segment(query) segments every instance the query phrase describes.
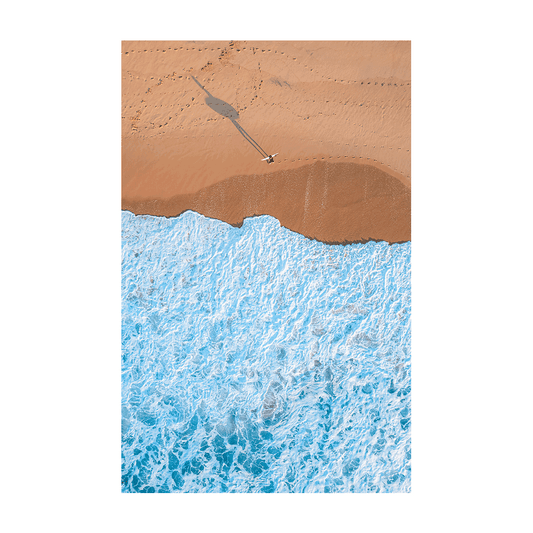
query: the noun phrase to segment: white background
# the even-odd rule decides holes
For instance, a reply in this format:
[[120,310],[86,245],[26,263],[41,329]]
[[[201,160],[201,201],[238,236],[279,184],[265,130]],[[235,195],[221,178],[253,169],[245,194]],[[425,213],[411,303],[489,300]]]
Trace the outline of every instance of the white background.
[[[429,513],[431,509],[431,201],[431,21],[425,20],[103,20],[101,28],[102,46],[102,88],[101,99],[102,121],[102,168],[101,185],[102,207],[102,347],[101,362],[102,384],[102,513],[113,513]],[[410,494],[122,494],[120,460],[121,428],[121,343],[120,339],[121,185],[121,40],[180,40],[222,40],[305,41],[316,40],[317,35],[322,40],[354,41],[374,40],[411,41],[412,63],[411,79],[412,99],[412,331],[412,486]]]

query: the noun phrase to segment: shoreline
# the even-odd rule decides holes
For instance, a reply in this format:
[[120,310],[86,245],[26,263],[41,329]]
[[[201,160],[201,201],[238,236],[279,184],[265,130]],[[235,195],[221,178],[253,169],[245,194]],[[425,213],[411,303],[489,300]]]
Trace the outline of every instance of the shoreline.
[[[246,220],[263,216],[268,216],[274,218],[272,215],[264,214],[252,215],[245,218],[241,224],[231,224],[219,219],[209,217],[191,209],[188,209],[176,215],[171,215],[167,216],[163,215],[155,215],[148,213],[141,213],[137,214],[128,209],[122,209],[121,211],[125,213],[129,213],[135,216],[147,216],[157,218],[175,219],[189,212],[197,214],[209,219],[225,223],[233,228],[238,229],[242,228]],[[391,246],[395,244],[407,244],[412,242],[410,240],[393,242],[389,242],[384,240],[370,239],[364,239],[357,241],[331,242],[321,241],[298,233],[300,235],[306,239],[324,244],[328,246],[348,246],[354,244],[366,244],[370,242],[379,243],[385,243]],[[280,227],[281,227],[293,233],[297,233],[283,225],[280,222]]]
[[373,166],[354,163],[330,163],[319,161],[292,171],[280,170],[265,174],[246,176],[238,176],[216,183],[193,194],[176,195],[169,198],[146,198],[136,201],[123,198],[122,209],[137,214],[171,217],[178,216],[189,209],[210,218],[221,220],[235,227],[240,227],[246,218],[263,215],[269,215],[277,219],[283,227],[312,239],[329,244],[347,244],[356,242],[385,241],[390,244],[411,241],[411,189],[399,182],[396,178]]

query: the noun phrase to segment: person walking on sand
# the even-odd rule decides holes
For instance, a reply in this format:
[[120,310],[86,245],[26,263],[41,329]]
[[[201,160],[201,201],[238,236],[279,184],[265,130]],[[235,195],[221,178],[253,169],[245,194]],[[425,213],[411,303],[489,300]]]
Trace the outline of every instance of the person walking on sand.
[[274,162],[274,157],[280,154],[278,153],[271,155],[261,160],[263,161],[267,161],[268,165],[269,164]]

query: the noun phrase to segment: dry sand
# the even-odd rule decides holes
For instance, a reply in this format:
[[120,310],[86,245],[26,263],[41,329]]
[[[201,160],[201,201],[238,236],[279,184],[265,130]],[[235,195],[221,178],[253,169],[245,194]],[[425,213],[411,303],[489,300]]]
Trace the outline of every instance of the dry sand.
[[[327,243],[385,240],[392,243],[410,240],[410,42],[348,42],[330,41],[300,42],[214,41],[175,42],[122,42],[122,208],[140,214],[175,216],[189,209],[239,226],[245,217],[264,214],[275,216],[284,227]],[[274,164],[268,164],[260,159],[278,151]]]

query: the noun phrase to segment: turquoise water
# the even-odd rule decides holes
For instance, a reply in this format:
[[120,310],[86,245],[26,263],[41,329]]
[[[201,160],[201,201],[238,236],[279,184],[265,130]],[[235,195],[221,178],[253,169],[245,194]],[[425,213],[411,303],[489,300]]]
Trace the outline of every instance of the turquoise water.
[[409,492],[411,487],[410,390],[411,295],[410,290],[411,244],[375,243],[329,246],[282,228],[275,218],[264,216],[247,219],[240,229],[189,211],[176,218],[138,216],[124,210],[122,220],[122,492]]

